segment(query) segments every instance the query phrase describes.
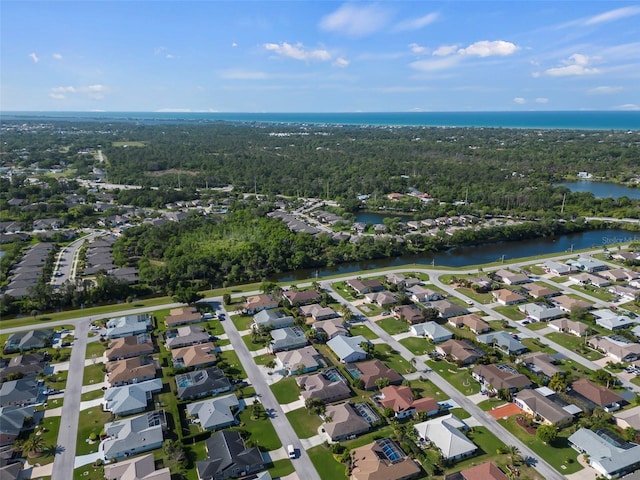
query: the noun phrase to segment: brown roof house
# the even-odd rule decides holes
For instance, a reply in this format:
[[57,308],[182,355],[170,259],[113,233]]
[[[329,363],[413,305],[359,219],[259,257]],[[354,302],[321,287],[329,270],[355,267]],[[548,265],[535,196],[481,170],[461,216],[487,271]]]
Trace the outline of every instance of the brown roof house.
[[248,297],[246,301],[243,309],[243,313],[251,315],[257,313],[262,310],[274,309],[278,307],[279,303],[275,298],[270,295],[264,294],[266,295],[260,295]]
[[376,380],[383,378],[387,378],[390,384],[400,384],[404,378],[394,370],[388,367],[378,359],[373,360],[347,365],[347,371],[355,378],[361,379],[364,383],[364,390],[372,390],[376,388]]
[[444,480],[508,480],[509,477],[502,472],[502,470],[492,462],[486,462],[446,476]]
[[297,291],[299,290],[287,290],[282,293],[283,297],[288,304],[292,306],[297,305],[303,305],[311,303],[316,303],[321,300],[321,295],[317,291],[313,290]]
[[109,361],[120,360],[142,355],[148,355],[154,352],[154,346],[150,334],[145,333],[133,336],[118,338],[111,341],[108,348],[105,352],[105,358]]
[[363,295],[367,293],[381,291],[385,289],[383,284],[377,280],[369,280],[351,279],[346,281],[346,284],[353,289],[359,294]]
[[547,298],[552,297],[559,294],[559,290],[543,285],[535,283],[530,283],[522,286],[532,297],[537,298]]
[[107,379],[110,387],[116,387],[130,384],[137,383],[156,378],[157,366],[153,358],[144,355],[116,361],[106,363]]
[[593,304],[585,300],[573,298],[565,295],[560,295],[552,299],[553,303],[557,306],[562,310],[569,313],[574,309],[583,309],[588,310],[593,308]]
[[588,330],[587,325],[577,321],[570,320],[566,318],[562,318],[553,320],[548,323],[548,326],[558,331],[558,332],[567,333],[580,337],[584,336]]
[[554,402],[546,396],[540,393],[538,390],[526,389],[521,391],[516,394],[513,400],[515,404],[532,417],[546,424],[553,425],[564,425],[572,422],[574,417],[573,415]]
[[208,342],[202,344],[174,349],[171,352],[174,366],[177,368],[204,367],[213,365],[217,361],[217,357],[214,352],[216,348],[213,343]]
[[434,308],[438,310],[440,317],[446,319],[457,316],[467,314],[469,313],[466,308],[458,305],[447,300],[438,300],[426,304],[426,306]]
[[512,305],[516,304],[521,303],[527,300],[526,297],[518,293],[508,289],[500,289],[492,292],[492,294],[495,300],[502,305]]
[[171,480],[171,475],[168,467],[156,470],[154,457],[152,453],[147,455],[139,456],[133,458],[122,460],[116,463],[104,465],[104,475],[106,480]]
[[307,317],[311,317],[315,321],[320,321],[335,318],[339,316],[337,312],[330,307],[323,307],[319,304],[311,304],[311,305],[300,306],[300,311]]
[[322,355],[312,346],[307,346],[305,347],[288,351],[281,351],[276,353],[277,363],[280,368],[287,371],[291,374],[308,373],[317,370],[325,365]]
[[362,417],[349,402],[326,407],[325,416],[325,422],[323,426],[325,431],[334,442],[340,441],[369,431],[370,427],[369,422]]
[[558,374],[564,375],[566,373],[554,363],[556,363],[555,359],[546,353],[540,352],[531,352],[521,356],[522,363],[532,372],[536,374],[541,374],[550,379],[555,375]]
[[419,465],[411,458],[407,456],[397,444],[392,440],[388,438],[384,438],[375,441],[367,445],[355,449],[351,451],[352,464],[352,469],[350,480],[403,480],[413,478],[419,476],[421,472]]
[[393,316],[399,319],[406,321],[411,324],[415,324],[424,322],[425,318],[423,313],[421,309],[417,306],[412,304],[413,305],[403,305],[392,308],[392,312]]
[[477,365],[473,370],[472,374],[473,378],[479,382],[485,389],[496,392],[499,390],[504,389],[511,391],[513,393],[522,389],[530,388],[532,384],[528,377],[520,373],[513,368],[505,364],[490,364],[488,365]]
[[382,389],[377,400],[383,408],[389,408],[393,409],[396,418],[405,418],[423,412],[428,416],[436,415],[441,410],[436,400],[432,398],[423,398],[415,399],[410,387],[402,385],[398,386],[390,385]]
[[180,307],[182,308],[171,309],[168,316],[165,317],[165,323],[168,328],[175,327],[180,325],[184,325],[201,322],[203,319],[202,314],[196,309],[192,307]]
[[304,400],[312,398],[322,400],[326,403],[330,403],[349,398],[353,394],[345,379],[336,373],[330,378],[328,373],[324,372],[308,376],[301,376],[296,379],[298,386],[303,390],[301,394]]
[[373,303],[381,307],[393,304],[397,302],[397,298],[396,295],[389,291],[385,290],[384,291],[369,293],[365,294],[365,302],[369,303]]
[[603,408],[605,411],[610,412],[618,410],[622,404],[626,404],[624,399],[607,388],[594,383],[588,379],[579,379],[581,380],[574,381],[571,386],[573,391],[598,406]]
[[468,341],[452,339],[444,342],[436,346],[436,352],[442,356],[450,356],[457,362],[459,362],[463,365],[468,365],[474,363],[481,358],[485,356],[485,352],[476,347]]
[[500,279],[504,283],[508,285],[516,285],[530,282],[531,281],[527,275],[523,273],[516,273],[506,270],[502,269],[495,272],[494,275]]
[[344,325],[344,320],[341,318],[332,318],[334,319],[322,320],[314,323],[312,328],[316,330],[316,334],[324,333],[326,335],[327,341],[339,335],[348,336],[349,332]]
[[451,325],[458,328],[467,327],[476,335],[490,331],[491,329],[490,325],[479,316],[475,314],[466,314],[468,315],[455,316],[449,319],[448,322]]

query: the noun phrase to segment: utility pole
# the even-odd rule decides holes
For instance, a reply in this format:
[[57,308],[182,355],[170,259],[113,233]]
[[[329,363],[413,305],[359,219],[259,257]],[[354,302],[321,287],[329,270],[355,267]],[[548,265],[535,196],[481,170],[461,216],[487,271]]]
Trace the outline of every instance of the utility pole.
[[561,207],[561,214],[563,214],[564,213],[564,209],[566,200],[566,192],[563,196],[563,199]]

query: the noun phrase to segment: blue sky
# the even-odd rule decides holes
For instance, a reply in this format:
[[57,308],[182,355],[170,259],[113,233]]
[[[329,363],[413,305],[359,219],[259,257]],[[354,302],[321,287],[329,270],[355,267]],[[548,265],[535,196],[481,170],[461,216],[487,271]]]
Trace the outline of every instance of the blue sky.
[[640,3],[609,1],[452,1],[444,2],[410,1],[352,2],[314,1],[100,1],[0,1],[0,110],[109,111],[324,112],[550,110],[640,110]]

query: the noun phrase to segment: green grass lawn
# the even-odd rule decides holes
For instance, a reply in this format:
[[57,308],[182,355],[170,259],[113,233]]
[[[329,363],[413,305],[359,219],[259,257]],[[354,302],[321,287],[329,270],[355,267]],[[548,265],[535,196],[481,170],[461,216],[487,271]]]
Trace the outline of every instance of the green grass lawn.
[[482,410],[485,411],[489,411],[497,407],[507,404],[508,403],[504,400],[499,399],[496,397],[492,397],[494,398],[489,398],[480,402],[476,405]]
[[393,435],[393,427],[389,425],[386,425],[376,430],[371,431],[356,438],[356,439],[343,442],[343,443],[347,448],[352,449],[369,444],[378,438],[388,437]]
[[104,391],[101,389],[97,389],[99,390],[95,390],[81,394],[81,401],[88,401],[93,400],[104,397]]
[[267,335],[263,337],[261,336],[257,337],[255,343],[253,342],[252,335],[248,335],[241,337],[247,347],[249,351],[255,351],[260,350],[267,347],[270,341],[270,337],[271,336]]
[[45,382],[50,388],[60,390],[65,389],[67,380],[69,374],[68,370],[64,370],[50,375],[45,378]]
[[612,302],[617,298],[612,294],[600,288],[595,287],[591,286],[571,285],[570,287],[571,289],[585,293],[592,297],[602,300],[606,302]]
[[473,289],[469,288],[459,287],[461,288],[456,288],[456,291],[464,295],[481,304],[488,304],[494,302],[493,296],[489,293],[479,293],[474,291]]
[[91,444],[87,442],[90,434],[93,433],[98,437],[104,427],[105,423],[112,421],[112,414],[109,412],[104,412],[100,406],[96,406],[89,409],[80,411],[78,426],[78,433],[77,440],[76,455],[83,455],[97,452],[99,447],[99,439]]
[[400,320],[390,316],[376,322],[381,328],[391,335],[407,332],[409,328],[408,322]]
[[317,414],[311,413],[305,408],[301,408],[285,413],[288,419],[299,438],[308,438],[317,434],[318,428],[322,423],[321,419]]
[[520,338],[521,343],[523,343],[529,350],[534,351],[540,351],[552,355],[557,353],[556,351],[547,345],[543,342],[537,339],[531,338]]
[[229,367],[225,370],[227,374],[234,378],[243,379],[247,378],[247,375],[235,351],[231,350],[227,350],[221,352],[217,354],[219,359],[224,361]]
[[247,315],[238,314],[234,315],[229,315],[233,323],[239,331],[248,330],[253,323],[253,316]]
[[508,318],[512,320],[522,320],[526,318],[526,315],[519,311],[517,306],[513,305],[508,306],[499,306],[494,308],[495,311],[500,313]]
[[369,340],[373,340],[379,338],[368,326],[360,324],[355,324],[357,325],[352,325],[349,329],[352,336],[360,335]]
[[336,461],[331,452],[324,444],[308,449],[307,452],[321,479],[332,480],[347,480],[346,471],[346,466]]
[[425,379],[426,380],[412,380],[410,383],[410,387],[414,390],[418,397],[423,398],[433,398],[440,401],[445,399],[445,395],[435,384],[430,381]]
[[464,368],[460,369],[455,366],[444,361],[436,361],[428,360],[426,363],[437,373],[445,379],[452,385],[467,396],[478,393],[480,390],[480,385],[472,377],[470,371]]
[[273,393],[280,404],[287,404],[292,402],[298,400],[300,394],[300,390],[297,385],[293,377],[288,377],[290,378],[285,378],[271,385],[270,387]]
[[377,358],[387,365],[390,368],[403,375],[407,373],[412,373],[416,371],[416,368],[412,365],[398,353],[393,350],[388,344],[375,344],[375,358]]
[[78,468],[74,470],[73,476],[73,480],[104,480],[104,467],[94,467],[90,464]]
[[[548,462],[557,470],[564,475],[572,474],[582,469],[582,467],[577,461],[578,452],[570,447],[567,439],[570,435],[566,428],[564,431],[559,432],[557,439],[551,444],[545,445],[533,435],[528,433],[516,423],[515,417],[508,417],[510,418],[498,420],[498,422]],[[566,459],[571,459],[570,463],[566,463]]]
[[44,440],[44,447],[41,456],[29,459],[31,464],[38,463],[42,465],[49,464],[54,461],[54,447],[58,447],[57,443],[60,426],[61,416],[44,418],[40,424],[26,436],[24,434],[20,435],[19,439],[25,439],[35,435],[38,430],[42,431],[41,436]]
[[98,358],[102,357],[106,349],[106,342],[102,344],[99,340],[94,342],[88,342],[86,348],[86,354],[85,358],[88,359],[93,358],[93,354]]
[[251,408],[247,408],[239,414],[240,425],[237,429],[245,430],[250,434],[249,438],[254,441],[261,450],[266,451],[274,450],[280,448],[282,444],[270,420],[264,415],[260,418],[254,420],[251,417]]
[[547,322],[533,322],[535,323],[530,323],[526,325],[526,328],[530,330],[535,331],[543,329],[547,327],[548,326]]
[[270,473],[272,478],[278,478],[294,473],[295,469],[292,463],[289,459],[282,459],[266,465]]
[[399,340],[399,342],[416,356],[420,356],[428,353],[434,350],[435,346],[428,340],[424,338],[420,337],[410,337]]
[[336,282],[331,285],[332,287],[341,297],[350,302],[356,300],[356,298],[352,289],[346,285],[345,281],[339,281],[341,282]]
[[84,368],[83,381],[83,385],[88,385],[100,383],[104,381],[105,374],[104,369],[104,364],[100,363],[95,363],[97,364],[87,366]]
[[206,323],[206,328],[212,336],[219,336],[225,334],[224,329],[220,321],[218,320],[212,320]]
[[267,363],[271,360],[275,360],[275,355],[271,354],[264,354],[252,358],[257,365],[264,365]]
[[581,355],[588,360],[595,361],[605,357],[600,353],[585,346],[585,343],[583,338],[569,334],[557,332],[553,332],[546,335],[545,337],[558,344]]

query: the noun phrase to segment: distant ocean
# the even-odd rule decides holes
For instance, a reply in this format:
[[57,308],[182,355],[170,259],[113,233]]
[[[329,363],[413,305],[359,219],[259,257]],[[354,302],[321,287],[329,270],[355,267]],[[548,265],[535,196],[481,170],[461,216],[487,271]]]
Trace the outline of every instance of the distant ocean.
[[440,127],[470,127],[538,129],[601,130],[635,131],[640,130],[640,111],[556,111],[534,112],[502,112],[410,112],[350,113],[242,113],[138,112],[0,112],[0,119],[4,121],[54,121],[136,122],[146,124],[202,123],[228,122],[232,123],[304,125],[363,126],[417,126]]

